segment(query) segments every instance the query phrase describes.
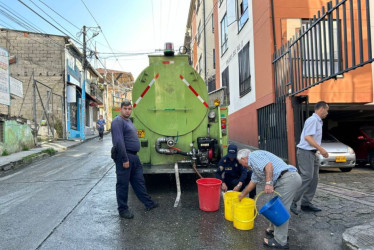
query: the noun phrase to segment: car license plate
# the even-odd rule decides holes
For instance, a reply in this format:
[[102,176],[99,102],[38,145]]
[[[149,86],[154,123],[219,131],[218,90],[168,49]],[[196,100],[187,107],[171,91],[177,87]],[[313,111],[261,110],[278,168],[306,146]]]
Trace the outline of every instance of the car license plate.
[[344,156],[337,156],[336,158],[336,162],[346,162],[346,157]]
[[145,136],[145,130],[137,130],[138,139],[139,138],[144,138]]

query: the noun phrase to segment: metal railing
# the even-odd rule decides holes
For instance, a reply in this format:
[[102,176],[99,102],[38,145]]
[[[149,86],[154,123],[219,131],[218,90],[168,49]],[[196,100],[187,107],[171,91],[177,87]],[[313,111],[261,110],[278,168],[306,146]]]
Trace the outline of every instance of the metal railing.
[[322,6],[322,12],[318,11],[317,17],[315,16],[302,26],[298,33],[278,50],[274,54],[274,63],[275,91],[276,101],[290,95],[295,95],[303,91],[330,79],[338,77],[349,71],[373,62],[371,38],[370,9],[370,0],[344,0],[340,1],[336,0],[336,4],[333,8],[332,1],[327,3],[327,10]]

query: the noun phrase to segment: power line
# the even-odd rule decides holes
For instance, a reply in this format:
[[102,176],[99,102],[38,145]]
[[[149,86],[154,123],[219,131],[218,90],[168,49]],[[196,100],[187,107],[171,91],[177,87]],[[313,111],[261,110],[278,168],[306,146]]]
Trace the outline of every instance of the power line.
[[81,29],[67,19],[54,10],[54,9],[42,1],[40,0],[39,1],[55,13],[67,22],[79,30]]
[[31,0],[29,1],[31,2],[40,10],[45,14],[51,19],[58,25],[73,37],[75,36],[71,33],[71,32],[66,29],[53,18],[47,13],[36,4]]
[[153,27],[153,37],[154,41],[153,42],[154,46],[156,45],[155,32],[155,26],[154,13],[153,0],[150,0],[152,9],[152,19],[153,23],[152,21]]
[[[23,27],[27,30],[32,30],[38,32],[38,29],[34,27],[36,26],[30,22],[25,21],[24,18],[20,17],[20,15],[9,7],[7,8],[8,7],[4,4],[0,3],[1,6],[0,7],[4,10],[0,10],[0,11],[4,17],[5,17],[22,27]],[[9,13],[11,14],[8,14]]]
[[[113,52],[113,50],[108,41],[108,40],[105,35],[101,27],[89,9],[83,0],[80,1],[82,2],[89,13],[94,20],[98,27],[102,33],[104,38],[108,45],[111,51]],[[116,58],[117,62],[121,69],[122,71],[123,69],[123,68],[118,59],[119,58]]]
[[[28,20],[22,17],[15,11],[9,7],[1,3],[0,4],[3,9],[9,13],[7,13],[2,10],[0,10],[0,14],[1,14],[21,27],[25,28],[27,30],[31,30],[32,32],[41,33],[41,34],[46,32],[39,29]],[[44,38],[50,40],[52,44],[65,48],[61,45],[55,40],[50,37],[45,37],[44,35]],[[37,42],[38,43],[48,47],[49,46],[34,39],[30,38],[29,38],[30,39]]]
[[[45,21],[66,36],[69,37],[69,35],[68,35],[60,29],[53,24],[38,13],[26,4],[21,0],[17,0],[21,3],[26,7]],[[80,43],[82,42],[78,41],[72,37],[70,38],[79,44],[82,44]]]
[[10,27],[14,29],[15,28],[11,25],[8,25],[10,24],[4,21],[5,20],[0,19],[0,21],[3,22],[1,23],[6,25],[3,27]]

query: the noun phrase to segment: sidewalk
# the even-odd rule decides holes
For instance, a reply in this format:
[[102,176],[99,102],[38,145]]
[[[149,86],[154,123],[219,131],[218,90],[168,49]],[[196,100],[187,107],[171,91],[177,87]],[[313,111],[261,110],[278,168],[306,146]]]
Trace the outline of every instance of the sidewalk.
[[[374,238],[372,237],[374,234],[374,220],[368,221],[368,223],[353,227],[346,229],[342,235],[342,244],[344,250],[374,250]],[[258,148],[234,141],[230,140],[229,142],[237,145],[240,150],[245,148],[253,150],[258,150]]]
[[11,154],[7,156],[0,156],[0,174],[5,172],[5,171],[25,165],[53,155],[57,152],[61,152],[73,147],[77,146],[83,143],[98,137],[98,134],[88,135],[84,141],[78,140],[80,139],[74,140],[59,140],[52,142],[42,142],[39,147],[32,148],[32,149]]

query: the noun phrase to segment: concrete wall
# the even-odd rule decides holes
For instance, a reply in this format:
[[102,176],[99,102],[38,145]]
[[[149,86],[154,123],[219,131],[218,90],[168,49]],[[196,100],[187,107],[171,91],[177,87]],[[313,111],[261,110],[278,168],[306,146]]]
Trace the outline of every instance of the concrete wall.
[[10,121],[1,121],[3,124],[3,129],[4,129],[3,133],[4,137],[3,138],[3,142],[0,142],[0,156],[6,149],[8,153],[12,153],[22,151],[26,145],[29,149],[30,148],[34,147],[34,141],[31,127],[27,124],[22,124],[12,120]]
[[[53,36],[9,30],[4,29],[0,31],[0,46],[8,49],[10,56],[16,56],[16,63],[10,64],[10,76],[11,76],[23,82],[24,98],[14,97],[16,98],[11,100],[10,116],[19,116],[31,120],[33,119],[33,93],[32,76],[34,72],[34,79],[39,81],[52,88],[52,91],[57,94],[63,96],[64,84],[65,59],[64,52],[65,38],[60,36]],[[54,115],[62,121],[63,110],[60,97],[53,96]],[[40,94],[45,106],[47,103],[47,88],[39,84],[39,88]],[[42,105],[37,92],[37,116],[39,121],[43,113]],[[8,114],[8,107],[0,104],[0,113]],[[45,108],[52,109],[52,103],[50,100],[50,106]]]

